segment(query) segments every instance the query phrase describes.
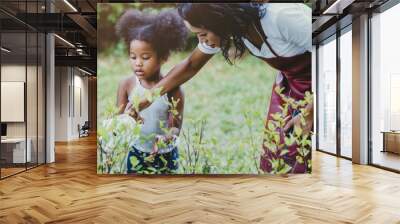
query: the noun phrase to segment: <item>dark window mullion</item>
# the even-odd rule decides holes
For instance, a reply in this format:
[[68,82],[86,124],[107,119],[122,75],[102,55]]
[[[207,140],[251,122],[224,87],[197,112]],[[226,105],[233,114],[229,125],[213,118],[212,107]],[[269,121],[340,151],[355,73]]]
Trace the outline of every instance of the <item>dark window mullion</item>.
[[319,97],[319,44],[316,45],[315,53],[316,57],[315,61],[316,67],[316,83],[316,91],[315,96],[316,104],[315,102],[316,108],[314,111],[316,111],[316,115],[315,113],[316,119],[316,139],[315,137],[316,143],[316,148],[318,151],[319,147],[319,108],[318,103]]
[[[1,108],[2,110],[1,105],[1,78],[2,74],[1,72],[2,62],[1,64],[2,60],[2,53],[0,49],[0,124],[2,124],[1,119]],[[1,152],[2,148],[0,143],[0,179],[2,179],[2,175],[1,170],[2,172]],[[2,31],[1,27],[2,29],[2,23],[0,23],[0,48],[2,45],[2,34],[1,29]]]
[[368,125],[367,123],[368,135],[367,139],[368,143],[367,147],[368,149],[368,154],[367,156],[368,160],[368,164],[373,164],[373,158],[372,137],[372,86],[372,82],[371,84],[372,76],[372,72],[371,74],[372,68],[371,60],[372,52],[372,27],[371,23],[372,17],[372,12],[370,11],[368,12],[367,29],[367,44],[368,48],[367,57],[367,67],[368,65],[367,74],[367,83],[368,87],[367,104],[368,109],[367,113]]
[[338,157],[341,157],[341,113],[340,115],[341,109],[340,111],[341,94],[340,89],[341,75],[340,50],[340,39],[341,33],[339,29],[336,33],[336,153]]
[[[39,34],[40,33],[36,32],[36,55],[37,59],[36,64],[36,166],[40,165],[39,164],[39,69],[38,71],[39,65]],[[39,1],[37,0],[36,3],[36,12],[39,13],[39,7],[38,9]]]
[[[47,42],[48,35],[47,31],[45,31],[44,36],[44,55],[42,61],[44,58],[44,67],[42,70],[42,80],[44,79],[44,126],[44,137],[43,135],[44,141],[44,164],[48,163],[47,162],[47,144],[48,146],[47,139],[47,92],[47,66],[47,46],[48,40]],[[49,4],[50,3],[46,1],[44,2],[45,6],[45,13],[48,13]],[[43,74],[44,74],[44,78],[43,79]]]
[[[27,80],[28,67],[27,69],[28,63],[28,49],[27,51],[28,45],[28,27],[26,23],[25,24],[25,78],[24,99],[25,97],[24,104],[24,112],[25,130],[25,170],[27,170],[27,150],[28,146],[27,137],[27,113],[27,84],[28,78]],[[25,2],[25,21],[27,21],[27,0]]]

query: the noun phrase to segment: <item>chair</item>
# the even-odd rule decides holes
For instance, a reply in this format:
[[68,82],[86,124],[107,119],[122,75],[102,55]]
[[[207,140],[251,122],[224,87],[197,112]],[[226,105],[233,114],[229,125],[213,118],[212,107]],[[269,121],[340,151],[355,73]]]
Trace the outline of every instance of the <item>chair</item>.
[[79,138],[83,137],[87,137],[89,134],[90,125],[89,121],[85,121],[85,122],[81,127],[78,123],[78,128]]

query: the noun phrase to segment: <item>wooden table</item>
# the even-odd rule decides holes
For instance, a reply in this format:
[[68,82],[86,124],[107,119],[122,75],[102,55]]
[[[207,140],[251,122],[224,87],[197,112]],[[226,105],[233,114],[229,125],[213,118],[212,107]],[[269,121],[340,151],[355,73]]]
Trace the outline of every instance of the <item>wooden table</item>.
[[384,131],[380,133],[383,133],[383,151],[381,152],[390,152],[398,154],[400,154],[400,131]]

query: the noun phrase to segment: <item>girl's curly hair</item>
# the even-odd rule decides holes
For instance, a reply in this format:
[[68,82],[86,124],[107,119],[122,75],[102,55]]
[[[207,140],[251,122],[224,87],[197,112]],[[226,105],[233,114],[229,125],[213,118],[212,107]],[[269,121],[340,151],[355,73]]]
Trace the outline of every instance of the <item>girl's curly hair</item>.
[[183,21],[176,11],[177,10],[168,9],[170,10],[164,10],[157,14],[147,14],[138,10],[128,10],[120,17],[116,25],[116,31],[119,36],[124,39],[128,46],[130,45],[131,41],[136,40],[144,41],[149,43],[157,53],[159,59],[167,59],[171,52],[182,49],[185,45],[188,34],[188,31]]

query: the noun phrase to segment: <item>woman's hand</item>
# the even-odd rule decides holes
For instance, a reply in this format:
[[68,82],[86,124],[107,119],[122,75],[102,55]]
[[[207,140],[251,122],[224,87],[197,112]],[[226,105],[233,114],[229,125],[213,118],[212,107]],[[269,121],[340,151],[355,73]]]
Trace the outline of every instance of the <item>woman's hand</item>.
[[314,105],[310,104],[312,106],[307,106],[305,109],[306,113],[304,117],[305,121],[305,122],[304,126],[301,121],[301,116],[303,116],[302,114],[298,114],[288,121],[284,128],[284,132],[286,133],[293,127],[300,127],[302,130],[304,134],[308,134],[311,132],[313,125],[313,106]]
[[155,142],[153,146],[153,148],[151,154],[157,154],[159,150],[159,148],[158,148],[160,144],[163,145],[167,145],[172,144],[175,140],[176,142],[176,135],[166,134],[168,135],[156,135],[155,138]]

